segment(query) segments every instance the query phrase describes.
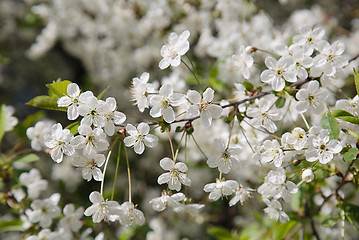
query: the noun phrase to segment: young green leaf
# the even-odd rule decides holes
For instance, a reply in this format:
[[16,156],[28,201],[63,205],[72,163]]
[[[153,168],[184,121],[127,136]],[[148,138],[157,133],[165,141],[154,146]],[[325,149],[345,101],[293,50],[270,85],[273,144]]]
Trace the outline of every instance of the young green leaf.
[[280,98],[279,97],[275,103],[276,107],[279,108],[283,108],[285,104],[286,100],[285,98],[281,97]]
[[67,130],[68,128],[73,135],[74,135],[78,132],[78,128],[80,124],[79,122],[75,122],[71,124],[66,127]]
[[12,160],[14,162],[18,162],[29,163],[37,161],[40,159],[39,156],[33,153],[28,154],[22,155],[17,157]]
[[359,95],[359,75],[356,69],[354,68],[353,67],[354,73],[354,80],[356,88],[357,95]]
[[66,80],[62,81],[57,81],[50,84],[46,84],[46,87],[50,89],[49,90],[48,94],[49,96],[53,96],[59,98],[67,94],[67,86],[73,82]]
[[97,99],[100,100],[110,87],[110,85],[105,89],[98,95]]
[[61,111],[67,112],[67,108],[63,107],[58,107],[57,104],[57,100],[58,98],[52,96],[48,96],[42,95],[34,98],[25,104],[40,108],[52,110]]
[[359,152],[359,149],[355,147],[353,148],[351,148],[344,154],[343,159],[345,162],[349,162],[355,159],[356,159],[357,156]]
[[207,233],[211,236],[218,240],[235,240],[235,239],[230,232],[230,231],[225,228],[221,227],[212,227],[208,229],[207,228]]
[[339,128],[337,120],[333,117],[332,117],[330,112],[328,111],[323,114],[320,121],[320,124],[323,129],[328,129],[329,131],[329,135],[331,139],[338,139],[339,135]]
[[288,232],[296,226],[297,222],[295,221],[289,221],[289,222],[282,224],[276,225],[273,230],[273,239],[276,240],[280,240],[284,239]]

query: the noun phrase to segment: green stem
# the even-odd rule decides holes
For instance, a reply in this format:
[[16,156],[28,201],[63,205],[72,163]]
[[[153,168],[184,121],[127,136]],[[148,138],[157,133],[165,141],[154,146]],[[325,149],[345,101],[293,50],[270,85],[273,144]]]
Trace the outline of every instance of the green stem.
[[193,75],[194,76],[201,91],[202,93],[203,91],[203,89],[197,76],[195,72],[193,72],[195,71],[191,69],[190,66],[181,59],[181,61],[189,70]]
[[174,155],[174,160],[172,161],[176,162],[177,157],[181,144],[183,138],[185,134],[185,131],[184,131],[181,137],[180,141],[176,150],[175,157]]
[[118,153],[117,160],[115,173],[113,186],[112,191],[111,197],[111,201],[113,200],[115,191],[115,188],[117,180],[118,168],[119,168],[120,156],[121,152],[122,142],[119,143],[119,148]]
[[194,137],[194,135],[191,135],[197,147],[207,160],[208,158],[204,152],[202,150],[197,142]]
[[175,162],[176,158],[175,157],[173,146],[173,145],[170,134],[169,130],[167,128],[167,131],[169,139],[170,145],[172,156],[173,161]]
[[129,200],[130,204],[132,202],[131,197],[132,195],[131,180],[130,167],[128,157],[127,150],[125,146],[125,153],[126,161],[127,169],[128,177],[129,193]]
[[105,164],[103,172],[103,178],[101,182],[100,193],[103,197],[103,190],[104,186],[105,176],[107,170],[107,166],[109,161],[110,155],[111,157],[112,150],[109,150],[107,158]]

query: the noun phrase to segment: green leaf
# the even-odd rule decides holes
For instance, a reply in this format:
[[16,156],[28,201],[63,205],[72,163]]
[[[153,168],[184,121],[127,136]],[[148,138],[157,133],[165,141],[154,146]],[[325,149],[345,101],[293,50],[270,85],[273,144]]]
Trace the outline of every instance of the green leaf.
[[223,82],[219,80],[216,78],[211,77],[210,79],[209,77],[209,83],[208,81],[209,86],[213,88],[213,90],[215,90],[217,92],[222,92],[225,86],[224,86]]
[[254,88],[253,84],[252,84],[249,82],[245,81],[241,83],[243,84],[243,86],[247,89],[245,90],[252,91]]
[[62,81],[58,81],[61,79],[58,79],[57,81],[50,84],[46,84],[46,87],[49,88],[49,96],[53,96],[59,98],[65,95],[67,95],[67,86],[73,82],[66,80]]
[[343,204],[342,208],[345,212],[345,213],[349,215],[351,219],[357,222],[359,222],[359,206],[353,204],[345,203],[347,204]]
[[1,141],[5,133],[5,123],[6,119],[5,116],[6,118],[5,106],[3,103],[0,107],[0,144],[1,142]]
[[289,221],[289,222],[282,224],[280,224],[274,227],[273,232],[273,239],[276,240],[280,240],[284,239],[284,238],[291,229],[296,226],[297,222],[295,221]]
[[354,68],[353,67],[354,73],[354,79],[356,90],[358,96],[359,94],[359,75],[356,69]]
[[354,124],[359,124],[359,118],[356,117],[350,113],[346,111],[342,110],[334,110],[331,112],[331,116]]
[[217,239],[218,240],[235,240],[235,239],[232,235],[230,231],[225,228],[221,227],[212,227],[208,229],[207,228],[207,233],[211,236]]
[[261,236],[263,233],[263,228],[260,228],[258,224],[254,223],[253,223],[246,226],[241,230],[238,240],[250,240],[254,239],[258,240],[263,239],[263,236]]
[[18,162],[29,163],[37,161],[40,159],[39,156],[33,153],[29,153],[31,154],[27,154],[19,156],[14,159],[13,158],[13,162]]
[[0,233],[4,232],[17,231],[23,231],[23,227],[22,226],[23,222],[21,220],[17,220],[18,219],[14,220],[2,221],[0,223]]
[[52,110],[61,111],[67,111],[67,108],[63,107],[58,107],[57,104],[57,99],[59,98],[48,96],[42,95],[34,98],[25,104],[40,108]]
[[275,106],[278,108],[283,108],[285,104],[286,100],[285,98],[281,97],[279,97],[275,103]]
[[110,87],[110,85],[105,89],[98,95],[97,99],[100,100]]
[[353,117],[355,116],[350,113],[346,111],[342,110],[334,110],[331,112],[331,116],[334,117],[339,117],[348,116]]
[[358,153],[359,149],[355,147],[354,148],[350,148],[344,155],[343,158],[345,162],[348,162],[353,160],[357,158]]
[[330,115],[332,114],[328,111],[323,114],[320,121],[320,124],[323,129],[328,129],[329,131],[329,135],[331,139],[338,139],[339,135],[339,128],[337,120]]
[[68,128],[73,135],[74,135],[78,132],[78,128],[80,124],[79,122],[75,122],[71,124],[66,127],[67,130]]

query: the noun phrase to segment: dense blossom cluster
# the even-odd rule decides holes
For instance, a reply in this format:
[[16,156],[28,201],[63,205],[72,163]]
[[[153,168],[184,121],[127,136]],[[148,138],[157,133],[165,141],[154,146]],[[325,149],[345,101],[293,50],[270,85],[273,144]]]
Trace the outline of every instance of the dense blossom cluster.
[[[93,1],[93,6],[81,1],[74,2],[66,0],[32,6],[32,11],[46,19],[47,25],[27,54],[34,58],[44,53],[60,38],[67,50],[80,58],[93,76],[110,81],[125,76],[134,70],[141,73],[132,79],[130,90],[131,100],[141,114],[134,122],[132,113],[127,115],[119,110],[124,94],[117,98],[97,96],[91,91],[84,91],[78,84],[67,81],[54,82],[50,89],[58,94],[53,109],[65,111],[69,125],[46,119],[37,122],[26,130],[32,150],[46,152],[58,166],[71,166],[78,171],[86,182],[97,181],[99,189],[88,193],[89,205],[76,208],[72,202],[61,208],[59,192],[43,198],[49,184],[36,168],[20,173],[18,184],[10,192],[18,204],[30,203],[23,211],[23,228],[27,231],[26,239],[87,239],[91,231],[84,229],[83,215],[92,218],[93,223],[105,222],[126,227],[148,224],[152,229],[147,235],[147,239],[162,239],[169,223],[164,223],[162,218],[187,216],[200,223],[206,219],[212,201],[222,201],[230,207],[243,210],[240,205],[261,201],[260,208],[270,218],[282,223],[302,218],[311,219],[314,233],[313,215],[307,213],[312,202],[320,213],[328,213],[333,219],[344,220],[346,197],[341,188],[347,183],[356,181],[352,168],[357,157],[359,102],[358,96],[344,99],[337,90],[352,73],[351,65],[356,59],[349,60],[345,52],[345,40],[329,39],[326,27],[320,20],[320,15],[315,9],[294,13],[288,23],[299,27],[284,26],[279,30],[270,22],[268,16],[254,11],[254,6],[244,1],[212,1],[192,5],[186,2],[177,10],[170,1],[156,1],[145,3],[141,1]],[[116,183],[120,159],[124,154],[126,159],[127,177],[128,191],[121,190],[121,195],[129,195],[122,202],[116,199]],[[116,143],[119,147],[111,200],[104,187],[107,175]],[[0,113],[5,120],[4,132],[11,131],[18,122],[11,107],[3,105]],[[152,181],[147,187],[137,183],[132,166],[151,173]],[[197,62],[211,56],[209,76],[199,75],[207,66]],[[138,200],[133,185],[151,193]],[[139,47],[150,32],[153,45]],[[180,16],[182,23],[170,24],[175,14]],[[144,72],[142,67],[156,66],[154,73]],[[70,170],[64,174],[63,182],[70,182]],[[303,199],[304,194],[313,191],[311,200]],[[162,211],[167,213],[154,218],[146,217]],[[177,237],[176,232],[168,231],[168,239]],[[169,75],[157,81],[157,76],[170,71]],[[56,84],[63,84],[67,90],[56,89]],[[125,148],[133,148],[135,159]],[[162,34],[170,25],[173,32]],[[220,15],[210,22],[211,15]],[[118,35],[125,41],[118,44]],[[95,239],[104,239],[101,232]],[[307,14],[318,17],[305,19]],[[145,32],[134,32],[137,27]],[[68,15],[73,16],[70,24]],[[59,14],[52,14],[60,8]],[[131,56],[128,60],[121,56]],[[124,27],[131,23],[133,27]]]

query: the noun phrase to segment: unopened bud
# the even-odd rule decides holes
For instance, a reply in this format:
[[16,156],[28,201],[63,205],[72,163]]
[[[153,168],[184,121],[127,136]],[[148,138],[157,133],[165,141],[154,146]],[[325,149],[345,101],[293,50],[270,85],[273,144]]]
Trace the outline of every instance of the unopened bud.
[[308,183],[312,181],[313,181],[314,178],[314,174],[312,170],[310,169],[305,169],[302,174],[302,180]]
[[245,47],[247,48],[245,49],[248,54],[250,54],[257,51],[259,49],[257,47],[251,46],[247,46],[249,47]]

